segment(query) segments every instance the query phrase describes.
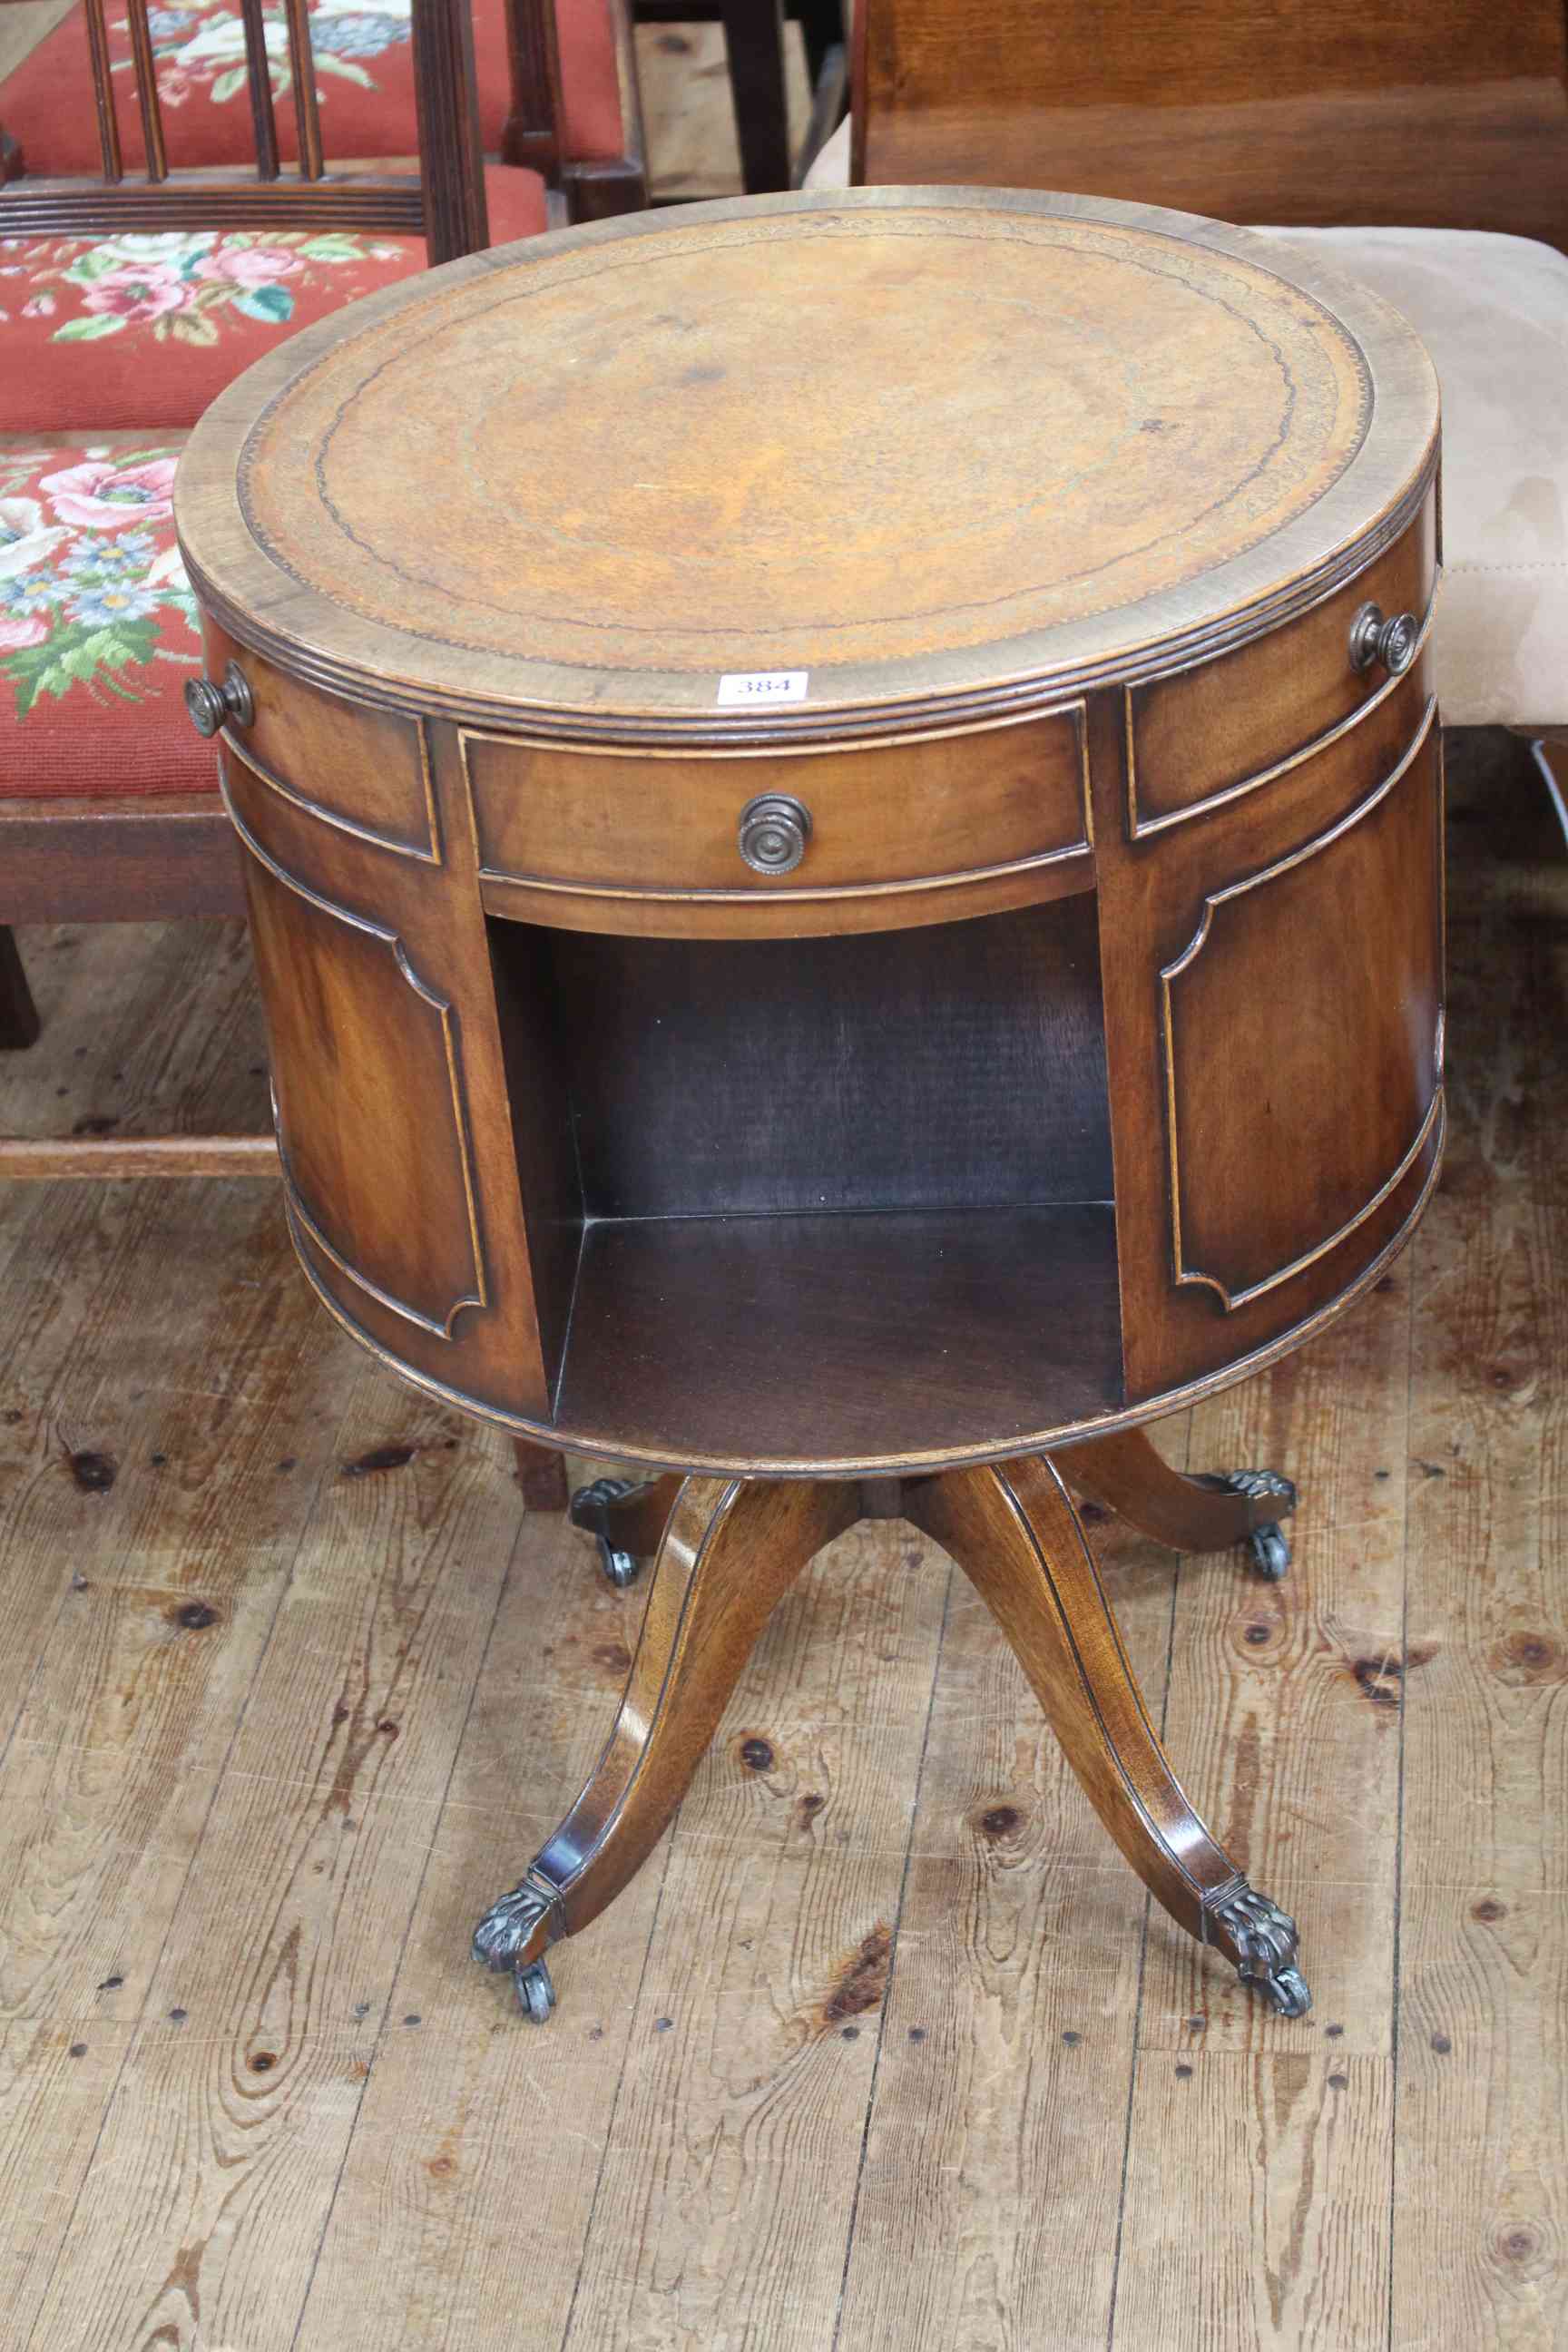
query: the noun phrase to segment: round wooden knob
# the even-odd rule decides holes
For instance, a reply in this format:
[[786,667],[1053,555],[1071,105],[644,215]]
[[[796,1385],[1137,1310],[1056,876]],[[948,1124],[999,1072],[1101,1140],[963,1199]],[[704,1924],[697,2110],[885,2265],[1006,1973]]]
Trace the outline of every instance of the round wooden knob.
[[742,859],[752,870],[768,875],[786,874],[800,865],[812,830],[812,818],[805,805],[791,796],[777,793],[757,795],[741,812],[738,844]]
[[1350,638],[1350,660],[1354,670],[1364,671],[1380,663],[1392,676],[1406,670],[1414,656],[1419,635],[1419,624],[1415,614],[1407,611],[1387,619],[1376,603],[1367,603],[1359,609],[1352,622]]
[[243,728],[248,726],[254,719],[254,704],[249,687],[237,663],[230,662],[221,686],[204,677],[188,681],[184,690],[185,708],[197,732],[207,739],[216,736],[227,719]]

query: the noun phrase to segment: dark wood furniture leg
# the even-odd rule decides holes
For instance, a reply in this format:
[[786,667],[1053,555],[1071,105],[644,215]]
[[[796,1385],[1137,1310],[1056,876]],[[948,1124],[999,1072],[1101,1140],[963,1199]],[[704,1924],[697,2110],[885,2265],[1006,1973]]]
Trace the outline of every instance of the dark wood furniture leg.
[[722,14],[744,190],[749,194],[787,190],[792,184],[784,59],[784,12],[782,0],[723,0]]
[[35,1044],[40,1033],[40,1022],[11,928],[0,925],[0,1050],[22,1049]]
[[1056,1457],[1063,1476],[1076,1492],[1112,1509],[1145,1535],[1177,1550],[1203,1552],[1246,1544],[1257,1572],[1271,1581],[1282,1578],[1289,1566],[1289,1546],[1278,1522],[1296,1508],[1297,1492],[1290,1480],[1268,1470],[1247,1470],[1189,1477],[1169,1467],[1142,1428],[1071,1446]]
[[1171,1916],[1202,1944],[1217,1948],[1281,2014],[1299,2016],[1310,2006],[1309,1990],[1298,1969],[1295,1922],[1248,1884],[1195,1813],[1171,1769],[1143,1705],[1081,1524],[1054,1462],[1040,1455],[1005,1465],[955,1472],[906,1490],[907,1510],[962,1567],[1002,1627],[1090,1801],[1122,1853]]
[[809,79],[813,89],[816,89],[832,47],[844,45],[846,38],[845,11],[841,0],[795,0],[788,12],[798,18],[801,26]]
[[519,1884],[491,1908],[474,1933],[475,1955],[491,1969],[511,1971],[524,2010],[537,2021],[548,2016],[554,1998],[543,1956],[549,1944],[590,1924],[630,1880],[670,1822],[775,1601],[813,1557],[858,1516],[858,1490],[851,1484],[692,1478],[685,1480],[658,1551],[644,1624],[618,1717],[599,1762],[562,1825],[540,1851]]
[[[598,1765],[560,1828],[475,1930],[475,1955],[490,1968],[511,1972],[525,2012],[542,2021],[555,2004],[544,1956],[549,1944],[588,1925],[629,1881],[671,1820],[763,1624],[782,1593],[821,1548],[861,1516],[890,1517],[894,1501],[951,1554],[984,1599],[1016,1654],[1087,1794],[1121,1851],[1178,1926],[1223,1954],[1283,2015],[1303,2015],[1311,1999],[1298,1968],[1295,1922],[1249,1885],[1194,1811],[1169,1766],[1133,1677],[1083,1528],[1054,1460],[1042,1456],[904,1483],[895,1499],[891,1481],[822,1482],[662,1477],[636,1486],[601,1480],[574,1499],[574,1517],[601,1537],[647,1543],[665,1518],[647,1614],[619,1714]],[[1112,1485],[1169,1507],[1171,1495],[1132,1475],[1144,1465],[1135,1450],[1128,1466],[1112,1458]],[[1244,1500],[1193,1487],[1187,1507]]]
[[529,1512],[562,1512],[568,1507],[568,1488],[563,1456],[556,1450],[520,1438],[513,1440],[516,1476]]

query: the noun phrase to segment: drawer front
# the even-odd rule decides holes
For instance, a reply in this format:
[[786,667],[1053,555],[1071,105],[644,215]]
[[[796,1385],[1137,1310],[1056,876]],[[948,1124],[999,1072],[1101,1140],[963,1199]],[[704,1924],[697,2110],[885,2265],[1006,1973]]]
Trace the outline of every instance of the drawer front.
[[207,675],[220,682],[233,661],[249,689],[252,714],[243,725],[231,719],[225,732],[270,789],[339,830],[427,863],[440,863],[440,845],[426,731],[419,720],[345,701],[292,680],[209,623],[205,633]]
[[1134,837],[1175,824],[1267,783],[1282,765],[1309,755],[1396,692],[1400,683],[1378,661],[1358,670],[1351,659],[1352,625],[1363,606],[1374,604],[1386,618],[1409,612],[1426,629],[1436,580],[1435,493],[1400,540],[1350,583],[1292,624],[1229,655],[1129,691],[1127,698],[1127,831]]
[[[784,757],[620,757],[527,746],[504,738],[467,732],[462,739],[482,876],[549,894],[652,901],[693,897],[732,902],[843,895],[901,885],[958,886],[1089,853],[1082,706],[1016,726],[880,747]],[[752,803],[777,794],[801,806],[810,817],[799,862],[787,871],[755,871],[742,851],[742,814]]]

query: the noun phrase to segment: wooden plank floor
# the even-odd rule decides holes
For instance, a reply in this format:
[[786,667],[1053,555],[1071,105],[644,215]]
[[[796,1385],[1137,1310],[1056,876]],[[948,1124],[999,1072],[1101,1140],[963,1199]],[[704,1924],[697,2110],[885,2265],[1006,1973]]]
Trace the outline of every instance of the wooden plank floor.
[[[1419,1240],[1356,1314],[1313,1346],[1162,1433],[1176,1461],[1275,1463],[1302,1484],[1292,1577],[1265,1588],[1228,1558],[1180,1561],[1110,1524],[1100,1532],[1132,1653],[1181,1769],[1239,1855],[1301,1917],[1315,2011],[1274,2020],[1166,1925],[1107,1845],[984,1612],[931,1547],[901,1525],[860,1528],[827,1552],[776,1614],[670,1837],[606,1919],[557,1957],[558,2014],[536,2030],[466,1957],[470,1922],[555,1822],[612,1716],[641,1605],[604,1584],[581,1538],[521,1512],[500,1442],[390,1385],[306,1297],[265,1183],[15,1186],[0,1201],[0,2295],[6,2352],[880,2352],[912,2346],[1119,2351],[1558,2352],[1568,2344],[1567,1613],[1562,1564],[1568,1517],[1568,865],[1516,749],[1480,738],[1457,746],[1451,902],[1453,1139],[1447,1174]],[[242,940],[226,926],[26,934],[47,1041],[0,1064],[5,1127],[16,1132],[258,1124],[264,1082]]]

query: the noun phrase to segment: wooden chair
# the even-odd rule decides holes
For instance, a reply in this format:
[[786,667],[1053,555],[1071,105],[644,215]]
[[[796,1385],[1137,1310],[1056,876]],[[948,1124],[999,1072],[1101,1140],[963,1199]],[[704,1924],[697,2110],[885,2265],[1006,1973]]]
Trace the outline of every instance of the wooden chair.
[[[328,168],[301,8],[293,92],[300,163],[287,168],[271,89],[259,0],[244,0],[253,163],[176,169],[170,163],[158,84],[139,41],[135,87],[147,171],[130,172],[103,36],[102,0],[89,0],[101,178],[12,181],[0,200],[0,429],[37,433],[46,446],[0,446],[0,1046],[26,1047],[39,1031],[12,925],[240,915],[239,873],[209,745],[194,731],[182,698],[200,668],[195,608],[179,565],[169,501],[180,431],[268,341],[379,283],[547,225],[551,196],[535,171],[484,164],[468,0],[414,0],[413,41],[419,142],[416,160]],[[277,1166],[271,1137],[0,1139],[0,1178],[267,1173]],[[529,1452],[524,1488],[537,1507],[564,1501],[560,1465]],[[144,6],[132,0],[132,25],[148,29]]]
[[[78,6],[0,89],[0,177],[72,177],[97,170],[102,136],[160,179],[170,158],[185,168],[246,170],[255,139],[266,138],[275,161],[320,167],[322,125],[341,163],[407,153],[416,134],[418,72],[406,0],[171,0],[161,7],[127,0],[125,16],[108,14],[104,0],[78,0]],[[646,204],[647,178],[635,60],[626,0],[473,0],[479,142],[484,153],[536,171],[563,195],[570,218],[598,218]],[[255,118],[258,105],[268,119],[265,134]]]
[[1174,11],[1162,1],[999,0],[978,13],[967,0],[862,0],[857,10],[853,116],[809,175],[813,185],[939,182],[1025,185],[1130,198],[1264,226],[1379,291],[1415,323],[1435,359],[1444,392],[1446,583],[1435,632],[1438,686],[1450,724],[1505,724],[1531,736],[1568,740],[1568,58],[1563,0],[1522,0],[1484,12],[1467,0],[1435,0],[1416,10],[1289,0],[1261,16],[1204,0]]
[[[846,24],[843,0],[634,0],[637,24],[722,23],[743,185],[747,194],[782,191],[795,186],[842,116],[847,88]],[[787,118],[784,32],[789,19],[800,22],[813,100],[811,119],[799,157],[792,153]]]

